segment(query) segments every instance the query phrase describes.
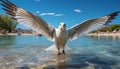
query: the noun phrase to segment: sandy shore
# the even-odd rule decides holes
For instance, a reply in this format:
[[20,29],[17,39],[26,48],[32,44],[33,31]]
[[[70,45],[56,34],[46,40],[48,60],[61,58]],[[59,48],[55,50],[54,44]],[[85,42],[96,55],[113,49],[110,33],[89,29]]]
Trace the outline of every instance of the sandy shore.
[[120,32],[116,32],[118,33],[92,33],[86,35],[88,36],[120,36]]
[[[13,36],[20,35],[17,33],[8,33],[6,34],[0,34],[0,36],[8,35]],[[27,35],[25,36],[30,35],[36,35],[34,34],[22,33],[24,34],[19,34],[22,35]]]
[[[120,32],[116,32],[118,33],[90,33],[85,36],[120,36]],[[6,34],[0,34],[0,36],[9,35],[11,36],[18,35],[17,33],[8,33]],[[29,36],[35,36],[37,34],[32,34],[24,33],[20,35]]]

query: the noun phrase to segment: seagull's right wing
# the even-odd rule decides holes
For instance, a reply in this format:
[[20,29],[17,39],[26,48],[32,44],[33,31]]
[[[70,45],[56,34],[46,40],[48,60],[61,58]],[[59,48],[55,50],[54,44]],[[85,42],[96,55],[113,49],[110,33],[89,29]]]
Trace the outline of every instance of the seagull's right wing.
[[86,21],[73,27],[69,29],[68,28],[69,37],[68,35],[68,40],[72,40],[77,38],[81,35],[84,35],[88,33],[99,29],[103,27],[104,25],[110,23],[108,22],[112,22],[110,21],[116,17],[114,16],[117,16],[119,12],[115,12],[113,13],[103,17],[93,19],[89,20]]
[[7,0],[1,0],[2,4],[1,5],[5,7],[3,8],[6,12],[8,14],[12,17],[18,21],[16,22],[18,22],[28,27],[30,27],[30,28],[38,33],[43,35],[50,40],[54,40],[55,28],[45,22],[44,20],[37,16],[19,7],[12,3]]

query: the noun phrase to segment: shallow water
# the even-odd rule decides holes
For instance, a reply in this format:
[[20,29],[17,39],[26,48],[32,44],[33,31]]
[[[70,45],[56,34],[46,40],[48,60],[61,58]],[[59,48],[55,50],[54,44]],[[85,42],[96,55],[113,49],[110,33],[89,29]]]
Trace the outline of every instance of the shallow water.
[[59,57],[53,52],[49,51],[49,52],[44,50],[53,44],[53,43],[42,37],[36,36],[0,36],[0,69],[5,69],[9,68],[13,69],[17,68],[20,69],[24,69],[22,68],[28,69],[32,67],[37,67],[44,64],[49,65],[45,68],[65,69],[120,69],[120,37],[104,36],[97,37],[93,36],[85,37],[81,37],[78,39],[67,43],[67,45],[73,50],[66,50],[66,54],[68,55]]

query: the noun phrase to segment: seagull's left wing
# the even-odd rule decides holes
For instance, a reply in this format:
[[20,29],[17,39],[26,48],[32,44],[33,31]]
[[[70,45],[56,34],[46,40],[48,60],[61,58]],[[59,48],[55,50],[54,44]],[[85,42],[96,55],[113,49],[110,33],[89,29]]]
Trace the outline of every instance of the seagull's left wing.
[[10,2],[7,0],[1,0],[2,3],[0,4],[4,6],[4,8],[1,8],[5,10],[7,14],[8,14],[12,17],[18,21],[16,22],[18,22],[26,26],[31,28],[33,30],[40,34],[41,34],[50,40],[54,41],[52,40],[54,40],[55,28],[48,24],[41,18],[23,9]]
[[106,16],[99,18],[97,18],[89,20],[86,21],[71,28],[67,30],[69,34],[68,35],[68,40],[72,40],[77,38],[81,35],[87,34],[88,33],[99,29],[102,28],[102,27],[110,22],[112,22],[110,21],[116,17],[114,16],[117,16],[119,12],[117,12],[119,11],[115,12]]

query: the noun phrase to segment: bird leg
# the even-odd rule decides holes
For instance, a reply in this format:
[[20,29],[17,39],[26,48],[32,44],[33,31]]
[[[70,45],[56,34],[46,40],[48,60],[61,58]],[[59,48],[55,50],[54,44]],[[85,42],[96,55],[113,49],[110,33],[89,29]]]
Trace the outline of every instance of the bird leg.
[[59,47],[58,45],[57,50],[57,55],[62,55],[60,52]]
[[64,46],[63,49],[62,53],[65,55]]

